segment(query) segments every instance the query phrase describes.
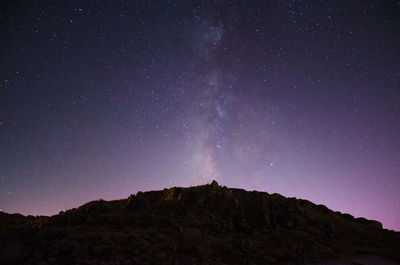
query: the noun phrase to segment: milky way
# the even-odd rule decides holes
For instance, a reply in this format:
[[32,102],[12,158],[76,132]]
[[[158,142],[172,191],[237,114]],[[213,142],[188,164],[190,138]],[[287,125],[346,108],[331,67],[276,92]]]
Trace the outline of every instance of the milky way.
[[3,211],[37,215],[51,215],[96,199],[121,199],[139,191],[204,184],[215,179],[222,185],[262,191],[311,200],[334,210],[381,221],[386,228],[400,230],[400,51],[400,5],[395,1],[203,1],[79,1],[17,4],[1,2],[0,122],[0,207]]

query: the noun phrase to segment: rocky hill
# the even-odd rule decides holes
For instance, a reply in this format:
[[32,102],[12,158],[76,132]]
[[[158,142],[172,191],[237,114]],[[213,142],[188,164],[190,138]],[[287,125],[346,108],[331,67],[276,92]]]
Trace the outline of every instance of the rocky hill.
[[113,201],[94,201],[51,217],[27,217],[17,214],[0,213],[0,264],[250,264],[303,264],[307,262],[363,254],[370,254],[384,257],[400,262],[400,233],[383,229],[381,223],[332,211],[322,205],[316,205],[306,200],[285,197],[275,194],[222,187],[214,181],[210,184],[187,188],[176,187],[159,191],[139,192],[126,199]]

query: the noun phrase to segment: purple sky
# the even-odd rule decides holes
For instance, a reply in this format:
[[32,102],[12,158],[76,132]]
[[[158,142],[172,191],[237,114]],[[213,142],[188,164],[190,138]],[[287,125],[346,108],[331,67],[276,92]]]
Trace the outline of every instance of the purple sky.
[[0,80],[0,209],[12,213],[51,215],[99,198],[108,200],[124,198],[139,191],[203,184],[215,179],[223,185],[280,194],[309,200],[336,210],[381,221],[385,228],[400,231],[400,5],[397,1],[201,1],[196,4],[192,1],[63,1],[17,4],[13,1],[1,3]]

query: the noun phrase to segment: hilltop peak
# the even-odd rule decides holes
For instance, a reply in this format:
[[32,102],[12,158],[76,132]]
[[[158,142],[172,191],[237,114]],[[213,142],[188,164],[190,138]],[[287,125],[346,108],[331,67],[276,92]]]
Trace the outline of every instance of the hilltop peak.
[[323,205],[318,205],[306,200],[285,197],[281,195],[223,187],[214,180],[209,184],[187,188],[177,187],[157,191],[139,192],[125,199],[113,201],[97,200],[51,217],[26,217],[19,215],[0,214],[0,246],[0,257],[5,257],[5,264],[39,263],[43,261],[50,263],[63,263],[66,259],[75,264],[95,264],[111,261],[115,264],[237,264],[290,264],[363,254],[379,255],[400,261],[400,233],[384,230],[379,222],[332,211]]

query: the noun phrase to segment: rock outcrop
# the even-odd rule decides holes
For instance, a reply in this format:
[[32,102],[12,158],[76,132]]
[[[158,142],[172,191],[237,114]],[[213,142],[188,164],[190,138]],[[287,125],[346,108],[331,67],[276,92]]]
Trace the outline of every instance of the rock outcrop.
[[0,264],[302,264],[306,262],[363,254],[371,254],[400,261],[400,233],[383,229],[379,222],[331,211],[323,205],[316,205],[306,200],[285,197],[275,194],[222,187],[214,181],[210,184],[187,188],[176,187],[160,191],[140,192],[124,200],[108,201],[92,201],[76,209],[72,209],[50,217],[37,217],[0,213]]

